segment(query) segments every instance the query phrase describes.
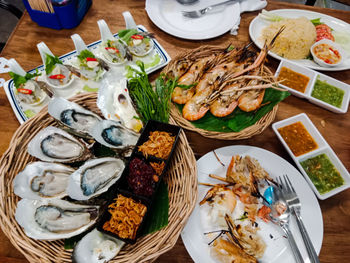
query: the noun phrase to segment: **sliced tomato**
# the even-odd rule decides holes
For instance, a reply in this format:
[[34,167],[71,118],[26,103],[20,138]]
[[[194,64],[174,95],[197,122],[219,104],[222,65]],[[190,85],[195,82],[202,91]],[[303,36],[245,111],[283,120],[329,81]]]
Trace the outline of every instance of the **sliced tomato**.
[[52,75],[48,77],[51,79],[56,79],[60,80],[65,78],[66,77],[62,74],[55,74],[57,75]]
[[119,53],[119,50],[117,48],[113,47],[106,47],[104,48],[108,51],[114,51],[115,53]]
[[144,37],[140,35],[139,35],[135,34],[137,35],[132,35],[131,38],[133,39],[142,40]]
[[92,61],[97,61],[97,59],[96,58],[88,57],[86,59],[87,62]]
[[19,90],[17,91],[23,94],[29,95],[32,94],[33,91],[29,89],[20,88],[16,90]]

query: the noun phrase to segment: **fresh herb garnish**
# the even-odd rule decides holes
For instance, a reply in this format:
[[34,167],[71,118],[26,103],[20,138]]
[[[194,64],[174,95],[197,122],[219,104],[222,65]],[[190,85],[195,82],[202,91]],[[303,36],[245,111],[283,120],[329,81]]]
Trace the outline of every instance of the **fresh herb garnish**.
[[177,87],[181,87],[179,88],[186,90],[191,88],[197,85],[197,83],[194,83],[189,85],[177,84]]
[[310,20],[312,22],[314,26],[319,26],[317,25],[325,24],[319,20],[321,20],[321,18],[319,18]]
[[123,40],[124,42],[128,43],[132,35],[138,34],[138,30],[134,29],[126,29],[124,30],[120,30],[118,33],[119,38]]
[[114,47],[115,44],[113,40],[107,40],[107,47]]
[[95,58],[95,56],[90,50],[84,49],[86,50],[81,51],[79,55],[77,56],[80,61],[84,61],[84,59],[89,58]]
[[47,75],[51,73],[55,67],[56,64],[62,64],[62,63],[58,57],[49,55],[50,54],[44,54],[46,55],[45,64],[45,71]]
[[20,88],[21,84],[24,84],[29,80],[33,78],[41,75],[41,72],[40,74],[36,68],[36,72],[34,74],[26,73],[26,75],[24,76],[17,74],[13,72],[9,72],[9,74],[13,80],[16,88]]
[[155,87],[152,86],[145,71],[144,63],[138,60],[136,63],[139,67],[141,71],[128,67],[128,78],[129,76],[128,86],[130,93],[131,97],[135,103],[137,107],[141,120],[145,123],[149,120],[156,120],[167,123],[169,119],[170,101],[171,95],[173,91],[177,84],[177,81],[172,79],[167,78],[163,73],[156,79],[155,83]]
[[247,214],[245,213],[239,218],[235,220],[239,220],[242,221],[248,218]]

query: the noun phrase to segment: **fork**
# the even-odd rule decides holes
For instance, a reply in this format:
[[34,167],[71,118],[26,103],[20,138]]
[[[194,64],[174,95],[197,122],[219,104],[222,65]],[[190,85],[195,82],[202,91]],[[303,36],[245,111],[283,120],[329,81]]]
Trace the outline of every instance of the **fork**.
[[281,192],[292,212],[295,215],[298,226],[305,244],[311,262],[318,263],[320,262],[316,252],[314,248],[310,238],[304,225],[300,214],[301,206],[300,200],[299,199],[294,188],[287,175],[283,175],[284,183],[281,177],[277,177],[277,181],[280,185]]
[[181,11],[183,16],[190,18],[198,18],[206,14],[206,13],[214,8],[215,8],[222,5],[231,4],[238,1],[239,0],[229,0],[224,2],[223,2],[206,7],[205,8],[193,11]]

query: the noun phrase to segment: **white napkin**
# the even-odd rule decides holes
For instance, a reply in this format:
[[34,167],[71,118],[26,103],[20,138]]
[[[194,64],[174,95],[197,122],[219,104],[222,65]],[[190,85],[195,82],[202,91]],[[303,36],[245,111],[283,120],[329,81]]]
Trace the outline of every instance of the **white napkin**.
[[[6,59],[2,57],[0,57],[0,73],[6,73],[10,71],[7,59]],[[0,87],[2,87],[4,85],[5,81],[5,79],[1,78],[0,79]]]
[[[239,4],[240,6],[240,13],[254,11],[262,9],[266,7],[267,3],[267,1],[263,0],[241,0]],[[240,16],[236,23],[232,28],[229,34],[236,35],[238,34],[237,30],[238,32],[240,21]]]

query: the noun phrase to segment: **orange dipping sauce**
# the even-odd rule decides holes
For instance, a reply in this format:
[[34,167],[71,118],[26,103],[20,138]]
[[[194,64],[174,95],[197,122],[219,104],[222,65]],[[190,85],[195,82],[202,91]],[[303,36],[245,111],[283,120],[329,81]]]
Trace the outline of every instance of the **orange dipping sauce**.
[[322,44],[316,45],[313,49],[314,54],[320,59],[324,61],[325,63],[330,64],[336,64],[340,62],[341,58],[341,56],[338,50],[327,44],[323,43]]
[[318,148],[318,146],[314,139],[312,137],[308,132],[302,123],[300,122],[301,121],[294,123],[278,129],[278,131],[291,150],[295,156],[299,156],[306,153]]
[[277,80],[282,84],[288,87],[298,91],[304,93],[306,89],[309,82],[310,78],[304,75],[285,67],[282,67],[278,76]]

